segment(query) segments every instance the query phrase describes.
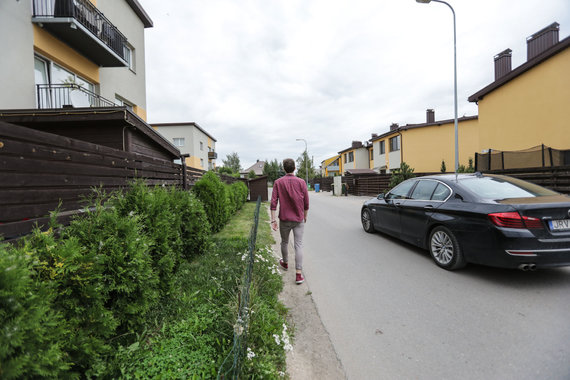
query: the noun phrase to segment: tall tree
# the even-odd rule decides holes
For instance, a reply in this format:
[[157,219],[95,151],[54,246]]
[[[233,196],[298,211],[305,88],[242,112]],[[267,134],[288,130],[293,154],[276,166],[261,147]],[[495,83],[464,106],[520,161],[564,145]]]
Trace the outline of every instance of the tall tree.
[[222,160],[224,167],[230,168],[234,173],[239,173],[241,170],[241,166],[239,157],[237,152],[234,152],[227,155],[225,160]]
[[311,179],[315,177],[315,170],[313,164],[313,159],[309,158],[308,154],[305,150],[303,153],[297,160],[296,169],[297,167],[297,176],[305,180],[307,169],[308,171],[308,179]]
[[283,171],[282,164],[276,159],[271,160],[273,161],[268,161],[266,158],[265,163],[265,165],[263,169],[263,174],[267,176],[268,178],[268,182],[273,182],[281,176]]

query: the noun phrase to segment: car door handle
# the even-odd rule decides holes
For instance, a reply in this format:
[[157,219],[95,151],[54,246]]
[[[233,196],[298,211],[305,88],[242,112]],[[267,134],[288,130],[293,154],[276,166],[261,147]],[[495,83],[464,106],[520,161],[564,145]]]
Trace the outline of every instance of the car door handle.
[[427,205],[423,207],[425,208],[423,209],[428,210],[432,210],[435,208],[431,205]]

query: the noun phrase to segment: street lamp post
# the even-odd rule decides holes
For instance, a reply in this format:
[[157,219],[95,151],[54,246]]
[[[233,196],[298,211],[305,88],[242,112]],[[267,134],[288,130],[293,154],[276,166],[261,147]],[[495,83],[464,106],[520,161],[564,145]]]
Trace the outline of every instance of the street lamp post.
[[305,152],[306,157],[304,157],[305,161],[306,177],[306,184],[308,187],[308,158],[307,143],[305,139],[296,139],[296,141],[303,141],[305,144]]
[[458,119],[457,84],[457,65],[456,42],[456,21],[455,12],[452,6],[445,1],[437,0],[417,0],[415,2],[428,4],[432,1],[445,4],[451,9],[453,16],[453,25],[454,47],[454,116],[455,138],[455,174],[457,174],[458,169],[459,165],[458,144]]

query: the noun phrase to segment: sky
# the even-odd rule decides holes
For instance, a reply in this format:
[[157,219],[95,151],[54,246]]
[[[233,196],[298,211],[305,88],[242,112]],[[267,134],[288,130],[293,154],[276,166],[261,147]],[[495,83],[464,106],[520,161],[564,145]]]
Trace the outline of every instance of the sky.
[[[453,86],[453,17],[450,8],[441,3],[422,4],[410,0],[138,0],[155,24],[145,32],[147,99],[147,119],[149,123],[195,122],[216,139],[217,165],[222,165],[228,154],[237,153],[244,169],[261,160],[299,158],[306,147],[316,169],[326,159],[351,146],[352,141],[367,141],[373,133],[386,133],[393,122],[402,125],[426,122],[426,109],[434,109],[436,120],[452,119],[454,115]],[[560,40],[570,35],[570,0],[447,0],[456,13],[458,102],[458,117],[478,115],[477,104],[468,102],[467,98],[494,81],[494,56],[508,48],[512,49],[512,69],[526,62],[526,38],[555,22],[560,23]]]

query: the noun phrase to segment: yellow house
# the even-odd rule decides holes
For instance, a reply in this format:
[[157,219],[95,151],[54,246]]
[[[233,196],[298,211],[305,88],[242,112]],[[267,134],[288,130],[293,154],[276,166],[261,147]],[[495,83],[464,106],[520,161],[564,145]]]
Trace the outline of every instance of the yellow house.
[[[371,167],[376,171],[388,173],[399,168],[401,163],[405,162],[417,172],[439,172],[443,160],[448,171],[453,171],[455,162],[454,119],[435,121],[435,114],[433,110],[428,109],[426,123],[401,126],[394,124],[390,127],[390,131],[381,135],[374,135],[371,140],[373,147],[372,154],[373,158]],[[467,166],[470,158],[474,159],[475,153],[479,150],[478,137],[478,116],[470,116],[458,118],[459,164]]]
[[353,141],[350,147],[338,152],[340,157],[339,158],[339,173],[344,174],[348,170],[353,170],[370,169],[370,152],[369,148],[368,143],[364,144],[360,141]]
[[340,171],[340,154],[339,156],[338,154],[334,156],[324,160],[321,163],[321,175],[324,177],[331,177],[337,175],[339,175]]
[[570,149],[570,37],[558,41],[559,23],[554,23],[527,38],[527,61],[512,71],[511,66],[511,50],[507,49],[494,57],[495,65],[495,81],[468,98],[469,102],[477,102],[479,111],[479,152],[490,149],[505,151],[523,150],[543,144],[558,149]]

